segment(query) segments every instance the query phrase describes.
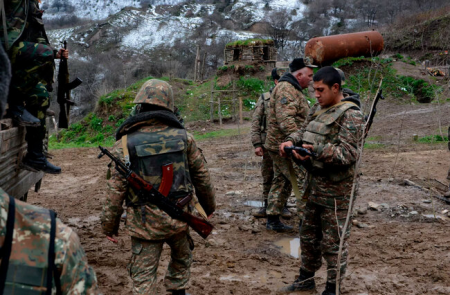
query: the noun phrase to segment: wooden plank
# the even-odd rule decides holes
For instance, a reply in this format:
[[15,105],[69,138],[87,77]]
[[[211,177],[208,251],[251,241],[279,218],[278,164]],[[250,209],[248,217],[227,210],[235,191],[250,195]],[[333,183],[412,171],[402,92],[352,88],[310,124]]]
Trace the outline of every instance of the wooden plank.
[[22,170],[19,175],[12,179],[6,189],[4,189],[8,194],[16,198],[22,197],[32,187],[43,178],[44,174],[43,172],[33,172],[25,170]]

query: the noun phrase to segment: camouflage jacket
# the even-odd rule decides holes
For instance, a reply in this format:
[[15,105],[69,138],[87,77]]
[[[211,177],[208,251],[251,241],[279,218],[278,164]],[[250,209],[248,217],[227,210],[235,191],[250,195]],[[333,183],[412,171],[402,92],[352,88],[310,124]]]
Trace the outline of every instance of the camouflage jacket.
[[252,143],[255,148],[263,146],[266,140],[267,128],[267,122],[269,113],[270,103],[270,98],[273,88],[269,92],[263,93],[258,100],[253,114],[252,120],[251,133],[251,137]]
[[[307,121],[299,131],[288,136],[287,140],[292,141],[296,145],[307,143],[314,145],[314,152],[317,153],[317,158],[312,162],[313,168],[308,172],[305,192],[308,196],[309,200],[320,205],[332,208],[344,209],[348,208],[349,199],[353,182],[354,166],[359,156],[358,145],[361,140],[362,132],[364,125],[364,118],[362,113],[354,102],[350,106],[346,105],[336,106],[329,109],[325,112],[316,116],[321,110],[318,104],[314,105],[308,115]],[[336,110],[342,106],[342,112]],[[351,101],[343,99],[343,103]]]
[[[45,44],[49,45],[49,42],[44,29],[42,20],[43,10],[39,9],[39,0],[11,0],[9,1],[4,1],[7,21],[6,21],[8,40],[8,48],[11,48],[15,42],[19,40]],[[3,44],[4,41],[3,26],[3,22],[0,22],[0,39]]]
[[[9,271],[16,270],[12,276],[15,288],[28,288],[36,290],[41,290],[45,293],[46,287],[31,287],[26,284],[30,284],[34,273],[29,270],[43,269],[47,267],[47,255],[49,244],[50,220],[48,210],[40,207],[35,206],[16,200],[15,220],[13,240],[8,270],[8,276],[10,278]],[[56,219],[55,258],[55,264],[60,275],[61,287],[62,294],[100,294],[98,289],[96,275],[93,269],[89,266],[85,253],[75,232],[69,227],[65,225],[58,219]],[[6,227],[9,205],[9,196],[0,188],[0,244],[3,248],[6,232]],[[53,285],[53,295],[56,291],[56,287]],[[11,284],[7,278],[7,285]]]
[[[185,222],[179,220],[173,219],[166,213],[153,204],[145,204],[146,223],[142,223],[141,207],[127,206],[127,214],[126,227],[129,235],[138,238],[148,240],[161,240],[186,230],[188,226]],[[195,191],[194,202],[199,200],[208,215],[214,211],[215,207],[215,192],[205,160],[201,150],[197,147],[193,136],[187,133],[187,140],[184,152],[188,165],[188,173],[190,177],[190,182],[185,190]],[[103,207],[101,219],[103,232],[109,236],[118,232],[121,215],[123,211],[123,205],[130,193],[126,180],[116,171],[108,181],[109,193]],[[158,135],[161,139],[161,145],[165,144],[163,139],[181,130],[185,133],[184,129],[174,128],[161,119],[152,118],[148,120],[140,122],[134,125],[132,132],[147,133],[154,138],[153,135]],[[153,167],[142,167],[141,171],[134,171],[158,188],[161,182],[161,177],[156,176],[152,177],[145,177],[142,173],[148,169],[153,169]],[[122,144],[122,139],[119,139],[114,146],[112,153],[120,159],[124,159]],[[184,210],[191,210],[191,206],[186,206]],[[185,169],[182,165],[174,169]]]
[[285,141],[285,138],[289,135],[297,131],[305,120],[309,110],[309,106],[307,101],[301,91],[302,89],[295,78],[289,73],[284,75],[279,81],[278,85],[274,89],[271,96],[268,123],[268,129],[265,147],[269,150],[277,152],[280,144]]

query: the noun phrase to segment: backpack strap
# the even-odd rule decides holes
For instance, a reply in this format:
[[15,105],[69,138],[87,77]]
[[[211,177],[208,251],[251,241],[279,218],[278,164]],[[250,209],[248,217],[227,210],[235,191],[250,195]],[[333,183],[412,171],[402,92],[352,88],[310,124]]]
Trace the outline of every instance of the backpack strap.
[[9,204],[7,220],[6,225],[6,233],[4,242],[3,246],[0,251],[1,251],[1,255],[2,259],[0,267],[0,294],[3,294],[4,289],[7,275],[10,256],[12,248],[12,244],[14,228],[15,218],[15,199],[9,195]]

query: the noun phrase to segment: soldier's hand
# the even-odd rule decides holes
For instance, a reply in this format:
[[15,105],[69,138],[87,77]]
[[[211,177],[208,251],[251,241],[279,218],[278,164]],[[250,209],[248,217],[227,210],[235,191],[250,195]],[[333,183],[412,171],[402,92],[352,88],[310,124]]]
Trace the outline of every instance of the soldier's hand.
[[258,147],[256,148],[255,149],[255,154],[256,156],[260,156],[260,157],[264,155],[264,152],[262,147]]
[[61,57],[61,56],[65,58],[66,59],[70,58],[69,57],[69,50],[62,48],[57,52],[55,59],[60,59]]
[[[294,150],[293,149],[293,153],[294,157],[303,161],[307,160],[311,157],[309,156],[304,156],[304,157],[299,154]],[[302,147],[311,151],[313,151],[313,145],[307,144],[303,144]]]
[[111,236],[107,236],[107,239],[112,242],[114,243],[118,243],[118,240],[117,240]]
[[281,157],[287,157],[287,155],[284,150],[284,147],[290,147],[294,145],[291,141],[286,141],[288,142],[284,142],[280,144],[279,149],[279,153]]

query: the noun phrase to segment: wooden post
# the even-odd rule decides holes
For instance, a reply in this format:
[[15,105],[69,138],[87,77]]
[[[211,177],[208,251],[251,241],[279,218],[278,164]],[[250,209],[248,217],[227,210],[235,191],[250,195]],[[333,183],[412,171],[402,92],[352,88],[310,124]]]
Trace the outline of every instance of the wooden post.
[[236,99],[236,80],[233,80],[233,85],[232,83],[233,89],[232,97],[233,113],[233,121],[235,122],[237,120],[236,107],[237,102]]
[[242,108],[242,97],[239,97],[239,123],[242,124],[243,124]]
[[222,121],[221,106],[221,98],[219,95],[218,100],[218,107],[219,123],[220,127],[222,127]]
[[213,123],[214,115],[213,117],[214,111],[214,79],[212,79],[211,82],[211,91],[210,108],[210,119],[211,123]]
[[207,52],[204,52],[204,53],[201,69],[200,80],[203,81],[205,74],[205,64],[206,60]]
[[197,45],[197,49],[195,61],[195,67],[194,72],[195,70],[194,77],[194,81],[198,81],[200,79],[199,75],[200,69],[200,47],[201,46]]

